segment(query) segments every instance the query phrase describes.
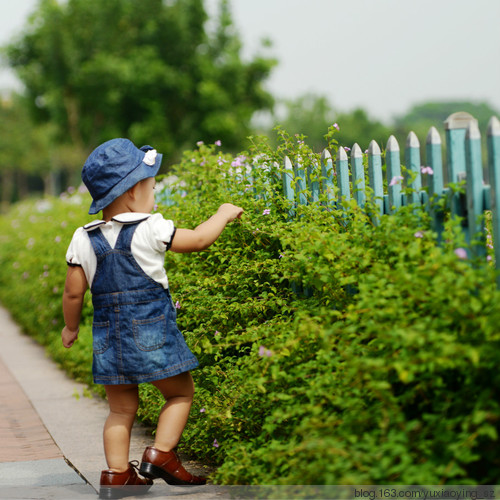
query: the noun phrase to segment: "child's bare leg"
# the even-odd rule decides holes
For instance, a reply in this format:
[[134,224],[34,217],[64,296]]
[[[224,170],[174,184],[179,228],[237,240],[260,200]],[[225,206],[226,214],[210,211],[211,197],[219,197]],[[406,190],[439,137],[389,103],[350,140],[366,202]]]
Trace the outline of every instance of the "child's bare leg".
[[110,411],[110,412],[105,424],[103,433],[105,454],[108,468],[116,472],[125,472],[128,468],[130,440],[131,432],[138,407],[138,386],[135,384],[128,384],[124,385],[105,385]]
[[175,376],[152,382],[160,391],[166,400],[166,402],[160,414],[156,433],[154,447],[160,450],[167,452],[173,449],[179,441],[185,426],[187,422],[193,399],[194,393],[194,384],[190,372],[186,372]]

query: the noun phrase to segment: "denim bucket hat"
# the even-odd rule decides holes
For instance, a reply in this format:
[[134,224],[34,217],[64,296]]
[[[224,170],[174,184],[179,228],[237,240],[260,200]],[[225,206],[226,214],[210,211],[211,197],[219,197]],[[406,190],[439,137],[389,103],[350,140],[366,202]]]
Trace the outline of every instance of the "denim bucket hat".
[[92,196],[93,200],[88,214],[96,214],[140,181],[150,177],[156,176],[162,161],[162,154],[158,154],[151,146],[143,146],[139,149],[128,139],[118,138],[106,142],[99,146],[89,155],[82,169],[82,180]]

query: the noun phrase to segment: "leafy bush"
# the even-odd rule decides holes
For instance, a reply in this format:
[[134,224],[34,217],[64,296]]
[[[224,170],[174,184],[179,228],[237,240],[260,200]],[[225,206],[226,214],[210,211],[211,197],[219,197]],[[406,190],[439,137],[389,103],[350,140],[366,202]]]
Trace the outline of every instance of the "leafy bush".
[[[185,156],[157,198],[164,198],[160,210],[179,227],[194,227],[214,212],[222,202],[230,201],[246,208],[242,220],[231,224],[208,251],[195,254],[167,254],[166,265],[175,301],[179,301],[178,322],[201,365],[193,374],[198,392],[181,445],[199,458],[219,465],[213,480],[227,484],[494,484],[500,479],[497,441],[499,426],[500,304],[493,265],[459,258],[454,250],[464,245],[459,221],[449,220],[439,247],[426,213],[413,207],[402,208],[396,215],[382,217],[378,225],[352,204],[327,207],[325,198],[314,204],[294,207],[280,195],[281,158],[285,153],[311,167],[313,178],[318,160],[302,142],[282,134],[284,140],[275,152],[258,140],[251,151],[234,159],[222,153],[218,147],[202,145]],[[86,222],[87,198],[77,205],[79,193],[67,199],[22,204],[1,220],[0,297],[28,333],[47,346],[52,356],[79,380],[91,381],[90,303],[86,301],[81,338],[69,352],[60,347],[60,296],[65,275],[64,252],[75,227]],[[143,421],[155,423],[163,401],[151,385],[143,385],[140,412]],[[40,214],[40,203],[52,205]],[[297,217],[287,215],[293,207]]]

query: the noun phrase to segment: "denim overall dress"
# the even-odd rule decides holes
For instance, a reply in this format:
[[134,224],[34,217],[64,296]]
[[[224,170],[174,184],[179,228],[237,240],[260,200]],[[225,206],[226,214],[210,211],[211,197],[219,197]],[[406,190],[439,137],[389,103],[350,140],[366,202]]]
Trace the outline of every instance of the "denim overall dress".
[[148,382],[173,376],[198,367],[198,361],[189,349],[176,323],[176,313],[168,290],[148,276],[140,267],[131,252],[131,243],[134,232],[142,221],[122,225],[115,247],[111,248],[99,227],[87,233],[97,258],[97,267],[91,287],[92,298],[94,310],[93,327],[93,374],[95,383],[109,385]]

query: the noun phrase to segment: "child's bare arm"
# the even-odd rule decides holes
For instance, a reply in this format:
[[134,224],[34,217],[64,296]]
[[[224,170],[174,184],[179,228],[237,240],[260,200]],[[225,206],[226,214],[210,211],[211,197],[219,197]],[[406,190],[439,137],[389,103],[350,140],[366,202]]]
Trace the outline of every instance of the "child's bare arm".
[[63,296],[63,311],[65,326],[61,332],[62,342],[65,348],[71,347],[76,340],[78,336],[80,318],[83,304],[84,296],[87,289],[87,281],[83,269],[78,266],[68,266],[67,274]]
[[177,229],[170,250],[180,253],[194,252],[203,250],[209,247],[219,236],[229,222],[241,217],[243,208],[227,203],[220,206],[217,213],[201,224],[193,230],[183,229]]

